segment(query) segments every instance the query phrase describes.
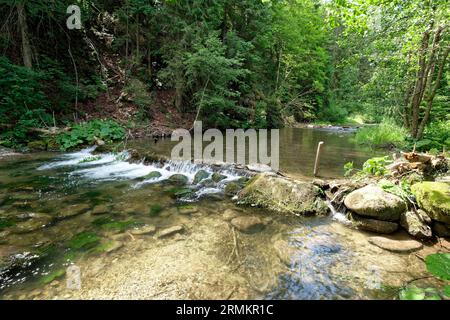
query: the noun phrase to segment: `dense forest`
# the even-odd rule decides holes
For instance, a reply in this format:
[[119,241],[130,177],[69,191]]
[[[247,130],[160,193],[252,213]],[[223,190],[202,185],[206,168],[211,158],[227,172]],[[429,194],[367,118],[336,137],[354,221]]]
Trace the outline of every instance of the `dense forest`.
[[[364,129],[357,138],[363,143],[377,144],[394,143],[400,146],[415,143],[419,149],[441,149],[450,145],[449,3],[445,0],[353,0],[239,0],[155,0],[86,0],[72,1],[31,0],[1,0],[0,59],[0,144],[9,147],[25,146],[37,134],[73,125],[80,134],[71,141],[57,141],[67,149],[90,136],[85,130],[104,130],[106,137],[119,138],[127,132],[135,136],[166,133],[177,127],[191,128],[194,119],[204,121],[204,127],[229,128],[276,128],[304,123],[382,123],[377,127]],[[74,4],[80,7],[81,28],[69,29],[66,24],[72,13],[67,7]]]

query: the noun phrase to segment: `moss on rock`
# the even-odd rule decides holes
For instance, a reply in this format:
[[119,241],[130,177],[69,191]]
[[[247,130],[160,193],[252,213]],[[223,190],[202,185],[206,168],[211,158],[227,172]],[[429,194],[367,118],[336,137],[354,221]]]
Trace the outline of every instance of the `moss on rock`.
[[319,188],[310,183],[306,183],[298,182],[269,173],[264,173],[255,176],[249,181],[244,189],[238,194],[240,204],[256,206],[279,212],[292,213],[298,215],[308,215],[317,214],[322,215],[328,213],[328,208],[325,203],[320,197]]
[[413,185],[411,189],[412,192],[415,196],[420,207],[434,220],[448,224],[450,224],[450,184],[442,182],[421,182]]

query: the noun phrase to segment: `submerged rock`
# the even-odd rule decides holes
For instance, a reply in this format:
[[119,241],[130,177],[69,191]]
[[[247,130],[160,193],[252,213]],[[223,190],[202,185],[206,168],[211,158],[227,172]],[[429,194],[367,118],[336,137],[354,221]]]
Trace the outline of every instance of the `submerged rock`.
[[252,216],[242,216],[234,218],[231,221],[231,225],[233,226],[240,231],[246,233],[255,233],[260,231],[264,228],[264,224],[262,220],[258,217]]
[[389,234],[392,233],[398,229],[398,224],[393,222],[386,221],[366,218],[353,213],[352,212],[349,216],[353,226],[361,230],[369,231],[377,233]]
[[157,228],[153,225],[148,225],[138,228],[133,229],[129,232],[133,235],[149,235],[155,233],[156,229]]
[[222,217],[224,221],[230,221],[238,216],[239,214],[240,213],[235,210],[231,209],[226,209]]
[[350,210],[360,215],[386,221],[397,221],[400,219],[400,215],[407,210],[407,204],[400,197],[386,192],[380,187],[372,185],[369,185],[365,187],[354,191],[347,195],[344,201],[345,206]]
[[194,184],[198,184],[201,181],[209,177],[209,173],[207,171],[203,170],[200,170],[195,174],[193,182]]
[[90,205],[86,204],[76,204],[67,207],[63,209],[60,212],[57,216],[60,219],[62,219],[71,217],[85,213],[90,210]]
[[368,241],[372,244],[381,248],[392,252],[403,253],[408,253],[416,251],[422,249],[423,245],[419,242],[414,240],[395,240],[383,237],[371,237]]
[[295,253],[295,249],[289,245],[288,241],[280,239],[273,241],[273,247],[276,253],[279,258],[286,266],[290,266],[292,262],[292,257]]
[[450,184],[442,182],[423,182],[414,184],[410,189],[415,196],[419,205],[432,219],[443,223],[450,224]]
[[423,219],[419,213],[413,211],[409,211],[405,213],[402,213],[400,221],[400,225],[411,235],[417,238],[422,239],[428,238],[432,237],[432,231],[429,225]]
[[172,227],[161,230],[157,235],[157,238],[162,238],[173,235],[177,233],[182,232],[184,229],[184,227],[180,225],[176,226],[172,226]]
[[310,183],[304,183],[295,181],[269,173],[263,173],[252,178],[238,195],[238,203],[266,208],[274,211],[304,215],[312,214],[323,215],[328,213],[329,209],[325,202],[319,197],[320,193],[319,188]]
[[39,214],[24,222],[20,223],[19,223],[14,227],[13,232],[17,234],[20,234],[27,233],[39,230],[44,228],[51,224],[53,220],[50,216],[42,214]]
[[178,210],[179,214],[186,215],[188,215],[199,212],[198,211],[198,208],[194,206],[181,206],[183,207],[179,207]]
[[91,212],[92,215],[99,215],[106,214],[110,212],[109,207],[106,205],[102,204],[94,207],[94,208]]

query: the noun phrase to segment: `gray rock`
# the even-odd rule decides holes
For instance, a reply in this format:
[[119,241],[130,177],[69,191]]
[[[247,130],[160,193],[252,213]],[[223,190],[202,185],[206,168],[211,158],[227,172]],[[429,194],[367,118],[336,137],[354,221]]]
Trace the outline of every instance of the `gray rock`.
[[433,224],[432,228],[434,233],[438,236],[441,237],[450,237],[450,225],[445,224],[440,222],[435,221]]
[[356,215],[358,214],[351,213],[349,216],[353,226],[361,230],[369,231],[377,233],[388,234],[392,233],[398,229],[398,224],[393,222],[379,220],[366,218]]
[[262,220],[258,217],[252,216],[242,216],[234,218],[231,221],[231,225],[233,226],[240,231],[246,233],[255,233],[260,231],[264,228],[264,224]]
[[172,227],[161,230],[157,235],[157,238],[162,238],[170,236],[183,231],[184,229],[184,227],[179,225],[177,226],[172,226]]
[[345,206],[350,210],[360,215],[386,221],[397,221],[400,219],[400,215],[407,210],[407,204],[399,197],[386,192],[380,187],[372,185],[369,185],[365,187],[354,191],[347,195],[344,201]]
[[408,211],[401,214],[400,225],[411,235],[415,237],[420,239],[424,239],[432,237],[432,232],[430,227],[424,222],[419,213],[412,211]]
[[157,228],[153,225],[148,225],[138,228],[133,229],[129,232],[133,235],[149,235],[155,233],[156,229]]
[[403,253],[408,253],[423,249],[423,246],[420,242],[413,240],[395,240],[383,237],[371,237],[368,241],[372,244],[381,248],[392,252]]

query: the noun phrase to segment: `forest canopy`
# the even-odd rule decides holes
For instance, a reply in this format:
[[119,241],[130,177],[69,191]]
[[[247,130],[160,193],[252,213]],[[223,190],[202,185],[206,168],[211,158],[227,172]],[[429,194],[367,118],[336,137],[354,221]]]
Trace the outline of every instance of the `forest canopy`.
[[[189,0],[121,0],[61,0],[0,0],[1,27],[0,32],[0,108],[1,144],[11,145],[27,139],[30,128],[44,128],[81,122],[96,117],[111,118],[130,128],[166,121],[165,127],[188,126],[196,119],[204,121],[204,127],[229,128],[276,128],[307,122],[345,123],[354,122],[379,123],[387,119],[405,130],[415,142],[436,131],[444,145],[450,142],[449,129],[449,3],[445,0],[351,0]],[[67,8],[74,4],[80,7],[82,28],[70,30],[66,27]],[[175,114],[186,121],[177,122]]]

